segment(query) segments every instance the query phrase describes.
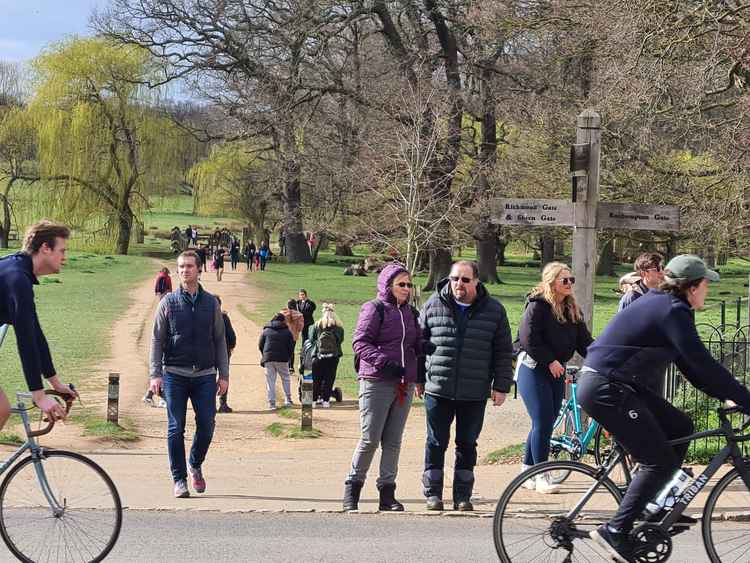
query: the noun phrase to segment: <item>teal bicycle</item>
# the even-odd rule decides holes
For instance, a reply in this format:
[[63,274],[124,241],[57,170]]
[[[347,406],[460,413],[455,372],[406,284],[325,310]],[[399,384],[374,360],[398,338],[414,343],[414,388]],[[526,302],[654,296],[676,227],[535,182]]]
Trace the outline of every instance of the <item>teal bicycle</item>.
[[[566,382],[569,386],[569,397],[564,403],[554,424],[552,437],[550,441],[550,458],[556,461],[579,461],[590,455],[594,457],[595,466],[602,466],[606,465],[614,451],[614,444],[610,435],[605,429],[583,411],[577,400],[577,381],[580,368],[571,366],[566,368]],[[632,465],[629,457],[624,454],[620,466],[610,474],[610,478],[620,487],[624,489],[630,483]],[[551,483],[558,484],[568,478],[569,472],[562,471],[550,474]]]

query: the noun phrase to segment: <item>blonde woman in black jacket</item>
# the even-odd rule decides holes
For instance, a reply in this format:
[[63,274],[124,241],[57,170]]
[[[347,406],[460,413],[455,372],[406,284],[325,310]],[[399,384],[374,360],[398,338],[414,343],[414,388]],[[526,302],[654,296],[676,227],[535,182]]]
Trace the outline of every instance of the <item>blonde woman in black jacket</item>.
[[[531,291],[519,329],[520,350],[517,367],[517,387],[531,418],[532,427],[527,439],[525,454],[522,470],[548,460],[553,424],[560,410],[565,388],[565,365],[577,351],[584,358],[592,338],[573,294],[574,278],[569,267],[563,263],[553,262],[544,266],[541,282]],[[559,486],[550,483],[542,477],[524,486],[546,494],[558,492]]]

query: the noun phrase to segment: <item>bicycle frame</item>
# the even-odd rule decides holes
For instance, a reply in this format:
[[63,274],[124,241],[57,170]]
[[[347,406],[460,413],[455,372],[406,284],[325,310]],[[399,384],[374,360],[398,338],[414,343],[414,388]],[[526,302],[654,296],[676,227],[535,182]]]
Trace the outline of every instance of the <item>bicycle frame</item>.
[[[581,446],[581,455],[586,455],[589,451],[588,446],[595,434],[599,426],[597,422],[593,419],[584,433],[582,429],[581,412],[582,410],[577,401],[577,382],[573,378],[570,385],[570,396],[561,409],[555,424],[556,427],[563,422],[567,412],[572,410],[574,425],[574,433]],[[552,446],[558,445],[566,449],[573,449],[573,444],[569,443],[566,436],[553,436],[550,442]]]
[[[17,395],[18,402],[16,407],[11,409],[11,413],[20,415],[25,431],[27,437],[25,442],[5,461],[0,464],[0,475],[4,474],[28,449],[33,459],[39,459],[43,456],[43,451],[36,441],[31,428],[29,419],[27,409],[22,400],[26,398],[31,399],[31,393],[19,393]],[[53,493],[46,478],[42,464],[38,463],[34,463],[35,472],[41,489],[55,517],[58,517],[64,513],[65,507],[58,502]]]
[[[703,438],[721,436],[726,439],[727,445],[714,456],[709,464],[703,472],[695,478],[676,500],[675,505],[657,525],[666,533],[677,521],[684,511],[703,489],[710,480],[721,468],[727,460],[731,458],[731,465],[736,468],[746,486],[750,489],[750,463],[744,461],[738,443],[750,441],[750,434],[738,437],[735,433],[743,431],[750,425],[750,421],[746,422],[739,430],[735,431],[726,415],[740,411],[734,407],[733,409],[718,409],[721,425],[718,429],[699,432],[689,436],[669,441],[670,446],[687,443]],[[600,468],[600,473],[596,481],[586,492],[574,507],[567,513],[566,518],[573,520],[578,514],[616,466],[620,463],[625,451],[617,444],[617,449],[607,465]],[[573,531],[573,537],[588,538],[587,533]]]

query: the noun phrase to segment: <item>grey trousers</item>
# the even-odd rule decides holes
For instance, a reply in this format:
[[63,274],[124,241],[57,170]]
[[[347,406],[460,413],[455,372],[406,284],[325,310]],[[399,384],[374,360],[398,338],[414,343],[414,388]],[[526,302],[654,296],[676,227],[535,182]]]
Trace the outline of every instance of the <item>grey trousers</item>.
[[381,446],[380,472],[376,482],[377,486],[394,484],[396,479],[403,432],[412,402],[415,385],[408,385],[406,396],[401,404],[398,397],[398,384],[394,381],[387,381],[362,378],[359,382],[359,401],[361,432],[361,438],[354,452],[351,468],[347,480],[364,482],[376,450]]
[[276,399],[276,378],[277,372],[280,377],[282,382],[282,386],[287,400],[291,401],[291,388],[289,368],[288,362],[265,362],[266,376],[267,394],[268,402],[275,405]]

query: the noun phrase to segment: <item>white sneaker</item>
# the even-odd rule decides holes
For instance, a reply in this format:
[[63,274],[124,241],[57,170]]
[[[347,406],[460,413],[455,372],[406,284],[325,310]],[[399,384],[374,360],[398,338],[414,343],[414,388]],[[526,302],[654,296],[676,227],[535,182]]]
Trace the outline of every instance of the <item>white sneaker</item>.
[[320,398],[318,398],[315,402],[316,405],[322,406],[323,404],[323,400]]
[[544,473],[536,478],[536,492],[543,494],[554,494],[559,493],[560,489],[560,485],[551,483],[548,473]]
[[165,400],[162,398],[160,398],[157,405],[158,408],[167,408],[167,404]]
[[[536,478],[535,477],[525,480],[521,487],[531,490],[536,490]],[[533,466],[529,466],[522,463],[521,470],[521,474]]]
[[275,403],[269,403],[269,410],[275,411],[276,410],[276,406]]
[[330,408],[331,406],[329,401],[325,401],[322,403],[322,407],[325,408]]

